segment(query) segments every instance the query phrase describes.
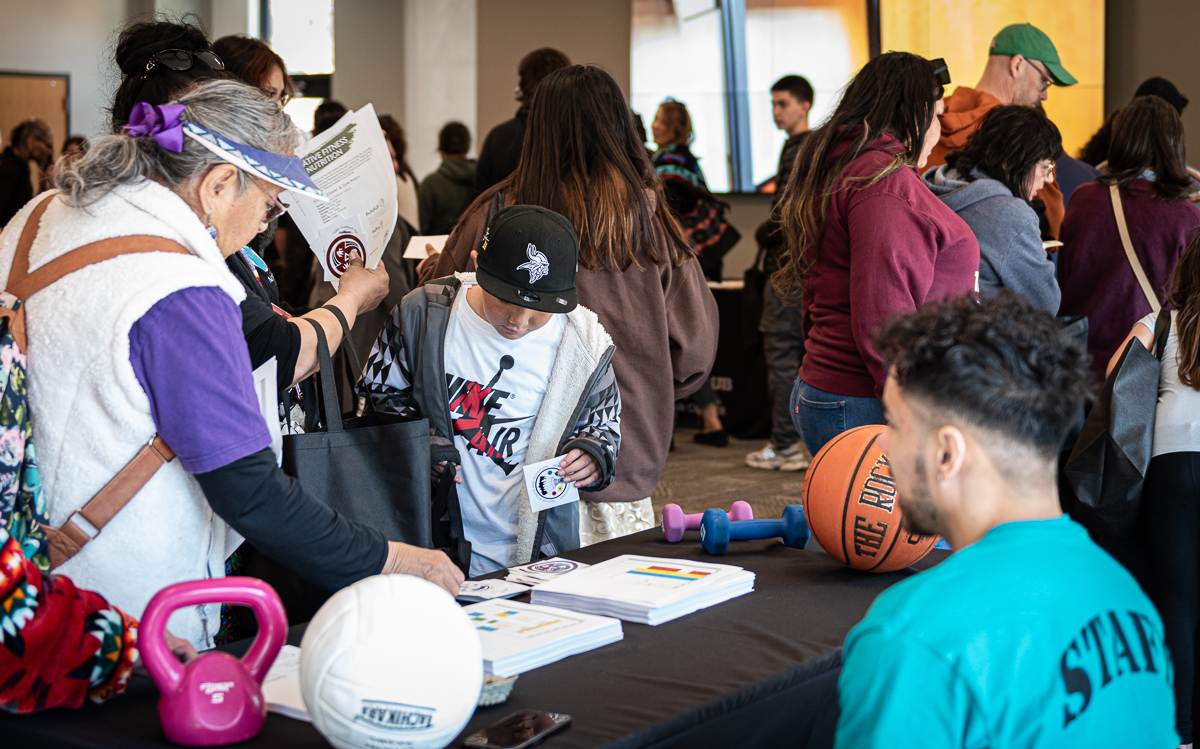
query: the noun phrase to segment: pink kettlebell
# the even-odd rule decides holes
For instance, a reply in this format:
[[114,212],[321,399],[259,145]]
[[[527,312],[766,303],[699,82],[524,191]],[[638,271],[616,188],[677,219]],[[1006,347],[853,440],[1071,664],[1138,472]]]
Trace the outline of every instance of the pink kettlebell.
[[[285,641],[288,625],[283,603],[272,587],[257,579],[242,577],[192,581],[169,586],[157,593],[149,603],[140,625],[138,645],[147,669],[161,693],[158,710],[166,739],[177,744],[200,746],[224,745],[248,740],[260,732],[266,717],[266,705],[260,686]],[[208,651],[182,665],[166,644],[164,634],[170,614],[178,608],[216,602],[246,605],[254,610],[259,630],[255,641],[242,660],[221,651]]]

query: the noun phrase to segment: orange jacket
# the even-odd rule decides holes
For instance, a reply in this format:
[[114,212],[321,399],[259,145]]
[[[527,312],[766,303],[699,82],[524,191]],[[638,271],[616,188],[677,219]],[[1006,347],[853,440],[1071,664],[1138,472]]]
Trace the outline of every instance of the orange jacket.
[[[949,152],[963,148],[969,137],[978,128],[979,122],[989,110],[1003,104],[995,95],[960,85],[945,101],[945,112],[940,121],[942,133],[927,162],[926,168],[939,166],[945,163],[945,157]],[[1057,183],[1053,182],[1045,185],[1034,197],[1044,201],[1049,231],[1053,238],[1058,239],[1061,224],[1065,211],[1062,193]]]

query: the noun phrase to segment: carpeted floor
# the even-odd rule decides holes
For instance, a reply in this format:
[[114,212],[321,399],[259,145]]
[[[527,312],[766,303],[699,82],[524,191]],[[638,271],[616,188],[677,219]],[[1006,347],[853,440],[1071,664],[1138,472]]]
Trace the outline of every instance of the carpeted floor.
[[745,441],[732,439],[726,448],[718,448],[697,444],[692,441],[695,429],[677,428],[675,432],[675,451],[669,454],[664,471],[652,499],[656,518],[661,517],[662,507],[668,503],[679,504],[686,513],[700,512],[711,507],[726,509],[736,500],[744,500],[752,505],[756,517],[779,518],[785,505],[800,503],[800,493],[805,472],[784,472],[749,468],[744,461],[746,455],[763,447],[767,441]]

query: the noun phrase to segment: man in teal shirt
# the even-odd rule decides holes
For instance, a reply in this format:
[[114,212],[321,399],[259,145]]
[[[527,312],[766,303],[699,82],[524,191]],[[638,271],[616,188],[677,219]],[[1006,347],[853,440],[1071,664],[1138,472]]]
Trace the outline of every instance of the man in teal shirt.
[[956,551],[939,565],[886,590],[846,639],[839,691],[838,748],[912,746],[1005,749],[1012,747],[1176,747],[1172,667],[1159,614],[1131,576],[1090,540],[1085,530],[1061,514],[1056,487],[1056,456],[1081,406],[1089,380],[1086,354],[1045,313],[1007,293],[983,305],[955,298],[891,321],[880,331],[878,345],[890,371],[882,399],[889,426],[881,439],[895,479],[904,528],[912,533],[942,535]]

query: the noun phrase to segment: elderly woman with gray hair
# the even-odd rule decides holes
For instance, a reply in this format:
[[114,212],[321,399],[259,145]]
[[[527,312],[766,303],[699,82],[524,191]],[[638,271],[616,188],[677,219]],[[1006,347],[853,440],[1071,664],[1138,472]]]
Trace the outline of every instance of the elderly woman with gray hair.
[[[168,105],[137,104],[122,134],[100,138],[87,155],[58,176],[58,190],[22,209],[0,237],[0,279],[8,289],[20,276],[22,235],[31,272],[85,245],[115,238],[137,241],[143,249],[82,267],[24,301],[31,411],[51,534],[72,539],[82,547],[56,570],[83,587],[98,590],[127,614],[139,618],[153,593],[174,582],[223,575],[225,559],[243,537],[314,584],[334,590],[375,573],[401,572],[421,576],[456,594],[463,576],[443,553],[387,541],[377,531],[349,522],[312,497],[278,469],[253,388],[238,306],[246,292],[223,263],[282,209],[278,196],[285,188],[301,199],[324,199],[293,154],[300,133],[275,102],[240,81],[205,82]],[[86,504],[126,466],[144,458],[152,442],[161,464],[133,498],[100,529]],[[199,647],[210,644],[220,622],[216,605],[178,611],[171,620],[172,632]]]

